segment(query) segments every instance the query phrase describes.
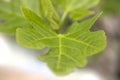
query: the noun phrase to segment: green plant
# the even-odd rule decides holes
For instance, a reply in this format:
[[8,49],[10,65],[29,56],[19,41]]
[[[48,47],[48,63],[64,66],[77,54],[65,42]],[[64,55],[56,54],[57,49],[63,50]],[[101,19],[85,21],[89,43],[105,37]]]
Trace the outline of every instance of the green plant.
[[[75,67],[83,67],[85,66],[87,62],[86,58],[89,56],[93,55],[101,51],[105,48],[106,44],[106,39],[104,31],[97,31],[91,32],[90,29],[94,23],[101,14],[102,13],[100,13],[93,17],[85,20],[82,19],[94,13],[93,11],[89,10],[91,8],[95,6],[98,2],[98,0],[52,0],[39,0],[39,12],[41,13],[36,13],[36,12],[29,8],[23,7],[21,9],[26,20],[24,21],[27,21],[27,25],[22,27],[17,26],[16,36],[17,42],[22,46],[27,48],[36,49],[40,50],[46,47],[49,47],[50,50],[45,55],[41,55],[40,54],[39,59],[44,61],[47,62],[47,63],[51,70],[57,74],[65,74],[69,73],[74,70]],[[83,20],[81,21],[81,22],[79,20]],[[80,14],[79,12],[80,10]]]

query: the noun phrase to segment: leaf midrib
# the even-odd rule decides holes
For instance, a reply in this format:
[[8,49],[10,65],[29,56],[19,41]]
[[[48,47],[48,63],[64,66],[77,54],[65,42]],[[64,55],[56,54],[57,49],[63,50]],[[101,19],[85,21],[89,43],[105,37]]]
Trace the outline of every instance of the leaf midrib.
[[59,34],[58,36],[59,40],[58,38],[59,42],[59,46],[58,44],[59,48],[59,53],[57,63],[57,69],[61,68],[60,67],[61,57],[63,53],[62,52],[62,41],[63,35]]

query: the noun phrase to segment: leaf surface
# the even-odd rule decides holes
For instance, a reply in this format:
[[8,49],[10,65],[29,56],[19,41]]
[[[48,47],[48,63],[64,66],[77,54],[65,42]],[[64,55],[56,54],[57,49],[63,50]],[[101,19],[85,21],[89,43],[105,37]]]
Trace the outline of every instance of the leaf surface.
[[35,13],[28,9],[23,7],[22,10],[25,17],[29,22],[30,23],[32,27],[23,28],[23,29],[21,28],[17,29],[17,39],[19,40],[17,40],[20,45],[24,45],[24,47],[28,47],[36,49],[41,49],[45,47],[45,46],[42,42],[41,44],[41,40],[48,39],[53,37],[57,35],[51,28],[47,23],[48,22],[43,21],[40,17],[35,14]]

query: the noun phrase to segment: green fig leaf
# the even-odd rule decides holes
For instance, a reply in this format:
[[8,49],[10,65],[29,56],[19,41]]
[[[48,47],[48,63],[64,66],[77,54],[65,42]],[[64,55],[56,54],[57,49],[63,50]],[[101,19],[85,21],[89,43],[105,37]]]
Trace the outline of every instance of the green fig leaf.
[[83,23],[75,23],[72,25],[70,27],[64,34],[58,34],[53,31],[48,24],[33,12],[30,10],[26,8],[22,8],[23,13],[25,17],[29,22],[32,26],[33,27],[23,28],[19,28],[17,31],[17,42],[21,45],[28,48],[39,49],[41,49],[45,47],[49,47],[50,49],[48,53],[43,55],[41,55],[40,54],[39,59],[45,61],[52,71],[56,73],[57,74],[65,74],[69,73],[75,69],[77,67],[83,67],[85,66],[87,62],[86,58],[89,56],[96,54],[104,49],[106,45],[106,39],[104,31],[97,31],[91,32],[90,29],[101,13],[97,15],[92,18],[82,22]]

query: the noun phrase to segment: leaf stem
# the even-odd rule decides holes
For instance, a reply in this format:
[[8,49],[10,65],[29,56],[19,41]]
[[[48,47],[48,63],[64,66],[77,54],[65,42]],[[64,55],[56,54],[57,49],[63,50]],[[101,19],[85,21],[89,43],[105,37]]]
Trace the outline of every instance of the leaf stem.
[[60,21],[60,28],[62,26],[66,17],[68,13],[69,12],[65,11]]

